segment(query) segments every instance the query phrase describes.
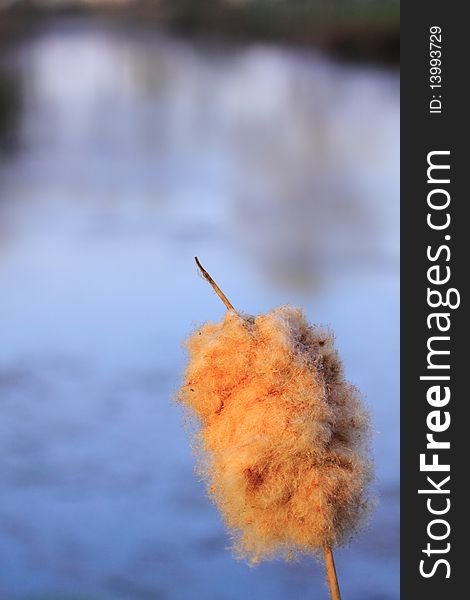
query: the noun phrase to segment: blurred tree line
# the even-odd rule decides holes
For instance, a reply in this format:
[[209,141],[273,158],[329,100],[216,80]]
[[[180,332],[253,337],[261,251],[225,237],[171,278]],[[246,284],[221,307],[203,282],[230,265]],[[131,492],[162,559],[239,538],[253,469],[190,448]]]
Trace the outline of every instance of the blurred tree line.
[[186,35],[229,36],[244,39],[259,39],[306,45],[320,45],[348,57],[398,61],[399,55],[399,0],[394,0],[0,0],[0,39],[7,36],[11,28],[25,26],[27,21],[59,14],[79,14],[101,18],[125,20],[129,24],[138,24],[142,26],[166,28]]
[[321,47],[349,59],[363,59],[396,63],[399,59],[399,0],[0,0],[0,154],[15,146],[14,137],[21,104],[20,84],[1,60],[4,50],[12,40],[28,34],[57,16],[76,16],[114,21],[130,26],[170,30],[179,34],[217,38],[227,37],[244,41],[259,40]]
[[397,61],[399,56],[399,4],[397,0],[198,0],[167,0],[163,3],[171,6],[171,23],[174,27],[187,33],[202,31],[214,34],[229,34],[244,38],[252,38],[306,45],[319,45],[353,58],[367,57]]

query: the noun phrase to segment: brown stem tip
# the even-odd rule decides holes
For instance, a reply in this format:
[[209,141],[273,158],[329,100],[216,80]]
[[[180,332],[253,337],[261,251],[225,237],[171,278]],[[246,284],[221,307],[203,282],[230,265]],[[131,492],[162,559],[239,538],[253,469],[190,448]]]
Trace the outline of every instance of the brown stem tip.
[[236,312],[234,308],[225,295],[218,286],[209,274],[204,268],[199,261],[198,257],[195,257],[195,261],[204,278],[207,280],[222,301],[228,310],[232,310],[232,311]]

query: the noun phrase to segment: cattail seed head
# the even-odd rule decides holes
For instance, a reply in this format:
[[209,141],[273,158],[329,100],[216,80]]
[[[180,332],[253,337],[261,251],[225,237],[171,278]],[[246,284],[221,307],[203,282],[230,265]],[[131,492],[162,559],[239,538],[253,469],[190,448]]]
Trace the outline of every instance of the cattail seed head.
[[344,379],[342,366],[329,331],[308,324],[301,310],[286,306],[254,318],[228,311],[220,323],[206,323],[187,340],[189,359],[184,382],[178,394],[179,401],[197,418],[196,445],[200,472],[207,482],[209,493],[221,512],[232,533],[237,554],[254,562],[279,555],[289,557],[297,552],[316,552],[325,544],[336,545],[349,538],[368,511],[367,489],[373,469],[367,455],[369,420],[358,391]]

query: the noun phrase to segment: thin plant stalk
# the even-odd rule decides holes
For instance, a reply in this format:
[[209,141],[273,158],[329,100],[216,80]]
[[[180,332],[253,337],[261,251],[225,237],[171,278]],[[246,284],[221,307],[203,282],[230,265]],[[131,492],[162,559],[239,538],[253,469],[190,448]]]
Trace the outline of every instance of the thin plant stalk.
[[338,582],[335,565],[332,549],[330,545],[325,543],[324,546],[324,553],[327,576],[331,596],[332,600],[341,600],[341,595]]
[[198,257],[195,257],[195,261],[204,278],[208,281],[213,288],[216,293],[222,301],[228,310],[236,312],[233,306],[209,274],[204,268],[199,261]]
[[[341,596],[336,571],[332,549],[329,544],[325,543],[323,548],[328,582],[331,598],[333,600],[341,600]],[[227,298],[213,279],[200,263],[199,259],[195,256],[195,261],[205,280],[207,280],[229,311],[237,312]]]

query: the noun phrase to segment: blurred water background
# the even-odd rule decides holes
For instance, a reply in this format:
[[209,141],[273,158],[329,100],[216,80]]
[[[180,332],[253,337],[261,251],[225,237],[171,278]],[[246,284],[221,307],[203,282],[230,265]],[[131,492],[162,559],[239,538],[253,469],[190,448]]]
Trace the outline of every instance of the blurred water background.
[[237,308],[254,314],[284,303],[300,304],[312,321],[334,327],[349,379],[362,389],[374,415],[377,507],[365,532],[335,555],[343,593],[346,600],[387,600],[399,598],[399,428],[398,379],[399,210],[398,206],[399,82],[396,66],[389,63],[346,61],[323,44],[282,44],[270,37],[187,36],[168,27],[128,26],[123,20],[89,18],[84,14],[48,17],[38,25],[24,27],[0,12],[0,136],[0,600],[241,600],[328,598],[321,565],[308,557],[292,564],[269,563],[253,568],[233,559],[224,526],[196,478],[180,411],[172,399],[185,364],[181,341],[198,323],[223,316],[224,307],[197,273],[192,257],[197,254]]

